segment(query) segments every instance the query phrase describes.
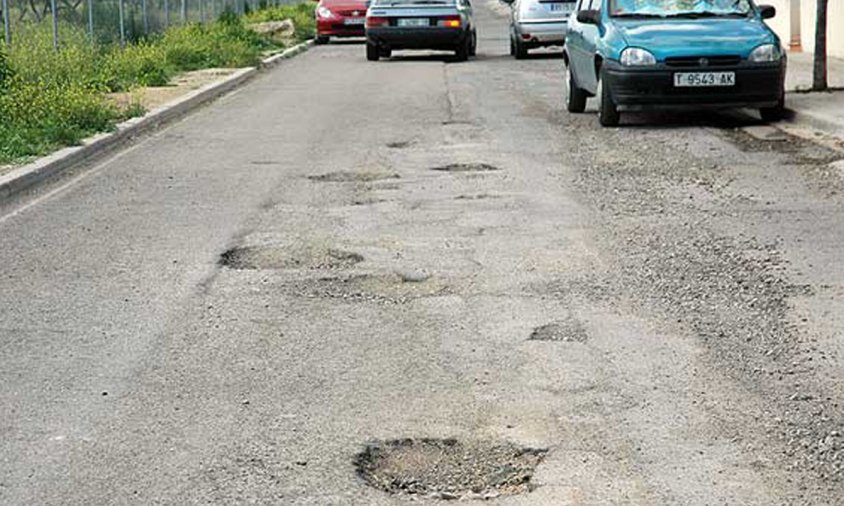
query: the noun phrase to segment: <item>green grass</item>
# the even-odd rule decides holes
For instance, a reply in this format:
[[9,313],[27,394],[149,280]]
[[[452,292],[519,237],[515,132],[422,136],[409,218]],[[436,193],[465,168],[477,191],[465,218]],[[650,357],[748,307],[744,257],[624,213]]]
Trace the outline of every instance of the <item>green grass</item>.
[[297,41],[301,42],[314,37],[316,30],[316,26],[314,12],[316,4],[314,2],[306,1],[298,4],[270,7],[249,13],[244,16],[244,21],[247,25],[255,23],[271,21],[281,21],[286,19],[290,19],[294,22],[295,31],[294,35]]
[[311,37],[315,31],[312,2],[296,5],[267,8],[239,17],[229,11],[208,25],[190,24],[171,28],[162,34],[121,47],[93,42],[81,29],[62,23],[60,27],[61,50],[53,51],[50,22],[21,26],[16,32],[12,47],[7,50],[0,43],[0,164],[21,162],[64,146],[77,144],[91,134],[112,129],[117,122],[144,112],[136,103],[122,111],[105,95],[139,87],[166,85],[177,72],[216,67],[241,67],[257,65],[265,51],[279,47],[277,43],[248,29],[248,23],[292,18],[296,27],[295,38],[301,41]]

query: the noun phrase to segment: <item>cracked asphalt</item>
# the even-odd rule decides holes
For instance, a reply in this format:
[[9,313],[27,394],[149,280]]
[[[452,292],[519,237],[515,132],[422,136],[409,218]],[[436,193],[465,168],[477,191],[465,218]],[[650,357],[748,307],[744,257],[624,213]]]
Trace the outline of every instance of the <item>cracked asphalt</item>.
[[593,113],[574,116],[562,111],[562,62],[552,50],[519,62],[508,56],[506,18],[480,5],[479,56],[466,64],[436,55],[400,53],[390,60],[368,64],[361,44],[347,43],[318,47],[264,74],[249,85],[96,165],[0,207],[0,504],[371,504],[440,503],[445,497],[394,495],[367,485],[355,470],[355,458],[370,444],[407,438],[453,438],[467,446],[514,445],[544,451],[526,493],[484,496],[491,505],[679,504],[844,505],[844,225],[844,174],[832,164],[844,154],[789,137],[761,141],[744,130],[757,122],[740,114],[630,115],[619,129],[601,129]]

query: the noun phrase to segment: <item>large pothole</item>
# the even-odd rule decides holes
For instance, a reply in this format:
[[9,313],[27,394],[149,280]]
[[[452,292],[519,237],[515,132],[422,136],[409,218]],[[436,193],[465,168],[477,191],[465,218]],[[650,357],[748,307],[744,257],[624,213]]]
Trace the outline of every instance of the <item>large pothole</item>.
[[399,175],[394,173],[372,172],[363,172],[337,171],[323,174],[308,176],[308,179],[317,182],[370,182],[388,179],[399,179]]
[[523,493],[530,490],[530,482],[537,466],[545,456],[547,450],[524,448],[510,443],[474,442],[462,442],[455,439],[402,439],[375,443],[367,446],[365,450],[357,456],[355,463],[358,473],[370,486],[394,494],[410,494],[442,499],[491,499],[499,496]]
[[291,295],[317,299],[333,299],[345,302],[356,303],[403,304],[417,299],[448,294],[452,292],[451,287],[437,279],[432,279],[427,275],[412,273],[397,273],[380,275],[370,274],[343,275],[291,281],[285,285],[285,291]]
[[249,270],[301,268],[320,269],[337,269],[348,268],[363,261],[364,257],[357,253],[331,248],[293,252],[285,248],[274,246],[246,246],[233,248],[223,253],[220,258],[220,265],[237,270]]

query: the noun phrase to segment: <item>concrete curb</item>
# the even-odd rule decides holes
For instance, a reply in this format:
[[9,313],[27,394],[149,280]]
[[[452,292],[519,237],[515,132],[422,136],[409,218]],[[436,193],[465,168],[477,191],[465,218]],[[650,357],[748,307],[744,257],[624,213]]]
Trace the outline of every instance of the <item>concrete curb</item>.
[[805,125],[821,131],[833,131],[840,128],[840,124],[819,115],[806,113],[794,108],[787,108],[787,122],[794,125]]
[[307,50],[314,42],[309,40],[263,60],[259,68],[242,68],[223,80],[204,86],[149,112],[141,117],[131,119],[119,124],[114,132],[103,133],[95,135],[82,141],[81,145],[65,148],[16,169],[0,177],[0,201],[4,200],[51,178],[83,162],[94,159],[139,135],[155,129],[178,118],[242,85],[257,75],[260,69],[270,68]]

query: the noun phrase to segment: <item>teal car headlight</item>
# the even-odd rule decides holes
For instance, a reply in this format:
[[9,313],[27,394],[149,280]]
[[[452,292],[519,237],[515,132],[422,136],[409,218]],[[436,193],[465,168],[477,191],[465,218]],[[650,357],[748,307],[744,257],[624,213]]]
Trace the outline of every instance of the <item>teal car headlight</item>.
[[757,47],[750,53],[749,61],[756,63],[765,63],[776,62],[780,60],[782,56],[782,52],[778,45],[772,44],[764,44]]
[[623,66],[647,66],[656,64],[656,59],[652,53],[642,48],[630,47],[621,52],[620,61]]

